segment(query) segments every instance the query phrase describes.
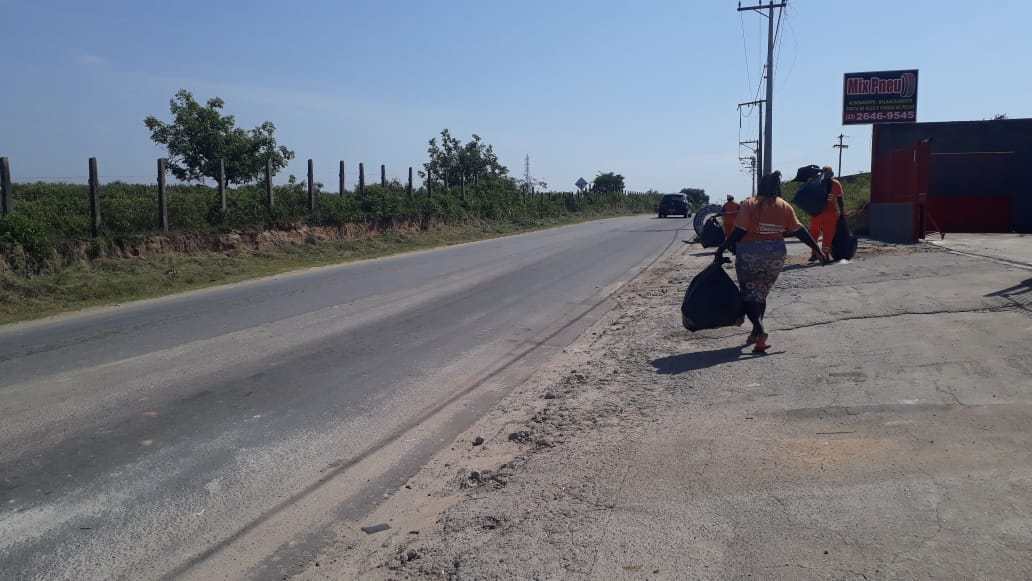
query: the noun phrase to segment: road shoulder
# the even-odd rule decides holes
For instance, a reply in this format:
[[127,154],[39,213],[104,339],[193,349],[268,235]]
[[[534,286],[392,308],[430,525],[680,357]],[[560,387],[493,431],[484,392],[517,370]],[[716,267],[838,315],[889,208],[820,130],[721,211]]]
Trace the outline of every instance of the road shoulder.
[[675,311],[688,280],[708,259],[695,245],[678,247],[618,295],[615,309],[436,458],[369,517],[369,524],[389,523],[389,531],[352,536],[315,558],[300,578],[724,578],[729,577],[870,578],[902,576],[1028,578],[1032,530],[1032,461],[1025,427],[1032,418],[1032,368],[1022,354],[1030,329],[1030,294],[1001,293],[1027,277],[1027,270],[925,248],[869,245],[854,263],[814,269],[793,258],[772,298],[773,355],[757,358],[743,351],[741,329],[723,329],[690,335],[681,328]]

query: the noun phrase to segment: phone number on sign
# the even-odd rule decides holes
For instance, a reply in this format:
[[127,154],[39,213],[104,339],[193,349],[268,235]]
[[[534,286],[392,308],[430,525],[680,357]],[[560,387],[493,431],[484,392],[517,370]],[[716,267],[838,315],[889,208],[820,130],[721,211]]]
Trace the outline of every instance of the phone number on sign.
[[849,112],[845,113],[845,121],[895,121],[916,120],[916,112],[912,111],[900,112],[902,111],[896,111],[892,112]]

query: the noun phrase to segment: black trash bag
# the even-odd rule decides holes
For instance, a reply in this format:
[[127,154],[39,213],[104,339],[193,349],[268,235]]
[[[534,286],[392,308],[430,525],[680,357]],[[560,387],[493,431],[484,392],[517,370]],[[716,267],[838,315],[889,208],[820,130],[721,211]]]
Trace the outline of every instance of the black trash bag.
[[796,193],[793,202],[804,211],[811,216],[816,216],[823,212],[827,205],[828,197],[828,191],[827,186],[823,180],[814,179],[805,183]]
[[858,242],[857,237],[853,236],[849,228],[848,222],[845,215],[840,215],[837,222],[836,233],[832,241],[831,248],[831,258],[836,261],[843,260],[852,260],[856,253]]
[[821,167],[816,165],[808,165],[799,168],[795,177],[792,181],[797,182],[806,182],[821,175],[822,171]]
[[719,263],[714,262],[693,278],[687,290],[681,308],[683,326],[688,330],[694,332],[699,330],[742,325],[745,319],[744,308],[740,292],[737,286]]
[[725,242],[725,234],[718,217],[714,216],[707,220],[700,238],[701,245],[705,248],[718,247]]
[[781,179],[781,171],[775,171],[761,178],[757,188],[757,196],[782,196]]

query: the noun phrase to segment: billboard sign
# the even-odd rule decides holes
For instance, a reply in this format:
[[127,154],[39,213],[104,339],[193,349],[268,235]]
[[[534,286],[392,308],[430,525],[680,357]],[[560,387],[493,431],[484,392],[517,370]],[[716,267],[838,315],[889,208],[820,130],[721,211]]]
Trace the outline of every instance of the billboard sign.
[[916,123],[918,78],[918,70],[899,70],[856,73],[848,73],[844,74],[843,97],[843,125],[893,123]]

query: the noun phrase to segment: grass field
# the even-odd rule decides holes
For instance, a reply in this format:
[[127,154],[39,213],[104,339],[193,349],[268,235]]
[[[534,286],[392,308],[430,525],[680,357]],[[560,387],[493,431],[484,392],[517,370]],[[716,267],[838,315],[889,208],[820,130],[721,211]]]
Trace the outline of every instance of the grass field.
[[12,272],[0,273],[0,324],[33,319],[68,311],[166,295],[211,286],[235,282],[303,268],[334,264],[484,239],[628,213],[624,210],[614,208],[515,221],[501,220],[448,224],[423,231],[409,232],[390,231],[364,239],[344,241],[325,241],[312,244],[281,244],[256,252],[227,253],[219,252],[202,252],[185,255],[160,255],[138,258],[100,258],[90,261],[82,261],[42,274],[26,276]]

